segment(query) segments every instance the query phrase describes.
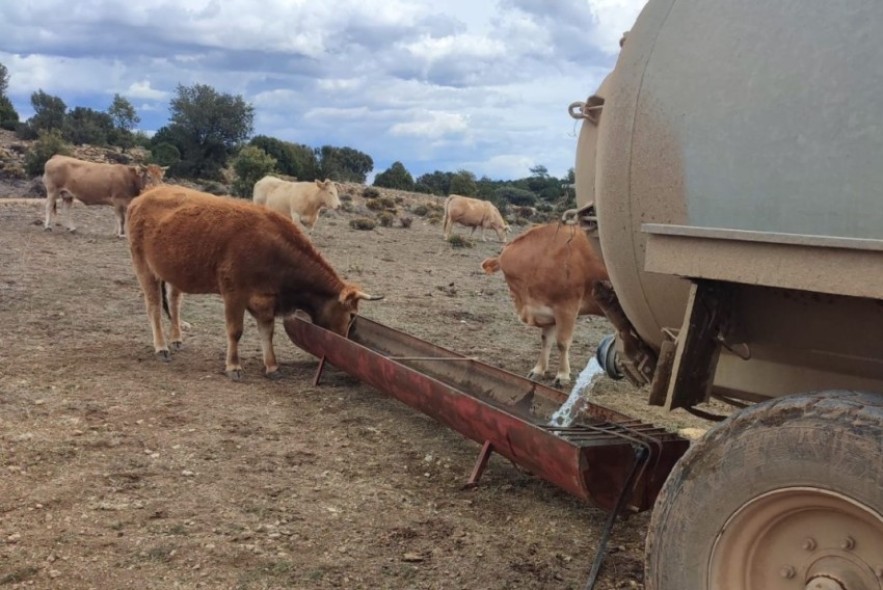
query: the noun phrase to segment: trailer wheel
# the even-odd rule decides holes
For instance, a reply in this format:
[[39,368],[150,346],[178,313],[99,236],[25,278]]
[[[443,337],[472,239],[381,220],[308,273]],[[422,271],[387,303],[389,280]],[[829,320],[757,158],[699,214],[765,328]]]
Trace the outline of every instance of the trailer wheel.
[[684,455],[669,476],[655,504],[646,543],[645,582],[647,590],[883,590],[883,395],[839,391],[781,398],[748,408],[717,426]]

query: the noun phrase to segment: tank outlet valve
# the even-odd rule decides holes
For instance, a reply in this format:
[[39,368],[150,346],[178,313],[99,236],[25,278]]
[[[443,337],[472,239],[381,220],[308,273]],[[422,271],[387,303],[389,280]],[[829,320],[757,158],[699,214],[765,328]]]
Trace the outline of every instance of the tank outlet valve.
[[600,366],[611,379],[618,380],[623,379],[624,375],[620,369],[618,354],[616,348],[616,340],[614,334],[610,334],[601,339],[596,352],[596,360]]

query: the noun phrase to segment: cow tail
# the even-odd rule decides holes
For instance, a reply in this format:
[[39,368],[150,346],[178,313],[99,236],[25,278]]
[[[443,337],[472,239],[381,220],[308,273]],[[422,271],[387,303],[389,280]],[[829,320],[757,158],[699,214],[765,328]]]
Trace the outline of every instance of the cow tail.
[[160,282],[161,290],[162,307],[166,314],[167,318],[171,319],[170,311],[166,289],[166,283],[163,281]]
[[450,218],[450,208],[451,196],[448,196],[445,201],[444,204],[443,232],[447,235],[448,230],[451,223]]
[[492,257],[484,260],[481,264],[482,268],[486,274],[493,274],[501,269],[499,257]]

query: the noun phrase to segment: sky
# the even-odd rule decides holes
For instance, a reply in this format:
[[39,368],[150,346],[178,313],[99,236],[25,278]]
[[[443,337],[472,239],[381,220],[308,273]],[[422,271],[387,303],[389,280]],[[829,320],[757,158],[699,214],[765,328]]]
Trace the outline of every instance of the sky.
[[543,165],[552,176],[563,177],[573,165],[579,126],[566,112],[570,102],[587,99],[616,61],[621,34],[630,29],[646,0],[76,0],[0,0],[0,61],[10,72],[9,96],[23,120],[33,114],[29,97],[37,89],[62,98],[69,108],[80,106],[106,111],[116,92],[131,101],[141,119],[140,128],[150,134],[169,121],[168,107],[178,85],[208,84],[223,93],[240,95],[255,107],[254,132],[316,147],[326,145],[355,148],[373,157],[375,175],[399,160],[416,177],[426,172],[467,170],[499,181],[527,177],[532,166]]

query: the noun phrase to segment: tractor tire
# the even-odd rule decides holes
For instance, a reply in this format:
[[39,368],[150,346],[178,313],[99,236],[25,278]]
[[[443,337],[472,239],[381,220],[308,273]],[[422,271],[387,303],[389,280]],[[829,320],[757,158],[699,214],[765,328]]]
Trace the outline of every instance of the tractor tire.
[[692,446],[671,472],[656,502],[646,542],[645,583],[646,590],[883,590],[883,395],[843,391],[834,391],[780,398],[752,406],[727,419]]

